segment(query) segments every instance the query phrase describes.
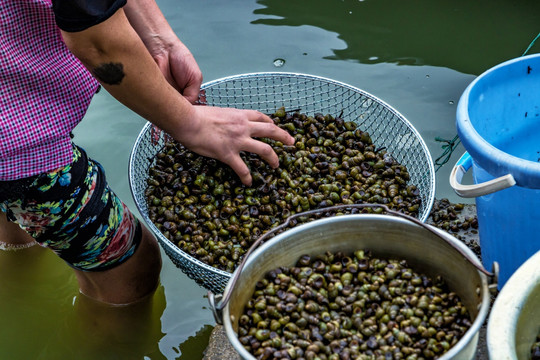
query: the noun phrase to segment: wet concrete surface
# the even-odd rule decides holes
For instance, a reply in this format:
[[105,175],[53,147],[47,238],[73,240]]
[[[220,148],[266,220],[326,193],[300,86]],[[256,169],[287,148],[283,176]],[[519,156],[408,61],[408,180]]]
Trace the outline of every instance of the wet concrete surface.
[[[229,342],[223,327],[219,325],[217,325],[212,332],[208,346],[205,352],[204,360],[241,360],[241,358]],[[476,358],[478,360],[489,360],[485,338],[485,327],[482,327],[479,333],[479,337]]]
[[[474,252],[480,257],[480,247],[478,233],[474,226],[474,217],[476,217],[476,209],[475,205],[466,204],[462,208],[443,199],[441,200],[436,200],[430,216],[426,223],[442,228],[462,241]],[[229,342],[223,326],[216,325],[212,332],[203,360],[241,360],[241,358]],[[476,356],[476,360],[489,360],[486,342],[486,322],[480,330]],[[462,226],[463,223],[468,223],[473,225],[469,226]],[[436,212],[438,216],[434,216]],[[452,230],[451,226],[454,226]]]

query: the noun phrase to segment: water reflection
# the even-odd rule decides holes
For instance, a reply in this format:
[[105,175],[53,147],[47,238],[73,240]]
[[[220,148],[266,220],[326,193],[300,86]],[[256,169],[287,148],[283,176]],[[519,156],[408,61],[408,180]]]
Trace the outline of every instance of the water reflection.
[[120,307],[105,306],[79,294],[76,280],[71,269],[48,250],[35,246],[31,248],[14,252],[0,252],[0,273],[6,276],[0,277],[0,317],[2,319],[0,359],[141,359],[146,355],[157,352],[157,343],[162,336],[159,318],[165,307],[165,300],[162,286],[158,289],[153,297],[132,306]]
[[[96,302],[82,295],[77,296],[74,303],[73,310],[65,323],[65,329],[73,338],[73,343],[78,344],[79,348],[75,350],[77,359],[140,359],[151,356],[152,359],[164,359],[164,356],[156,357],[161,354],[157,345],[159,341],[164,335],[161,330],[161,324],[160,319],[165,307],[165,299],[162,285],[152,297],[139,303],[128,306],[118,307],[107,306]],[[62,343],[62,341],[55,341],[55,343]]]
[[0,251],[0,306],[0,318],[2,322],[0,329],[0,359],[39,359],[42,351],[47,348],[49,341],[57,333],[59,324],[64,323],[67,318],[73,297],[77,294],[76,280],[71,270],[56,265],[60,260],[45,250],[36,246],[28,249],[11,252]]
[[[34,359],[123,360],[148,359],[159,360],[166,359],[159,347],[160,341],[164,336],[161,320],[166,307],[165,288],[160,285],[153,296],[139,303],[128,306],[112,307],[92,300],[80,294],[73,271],[51,252],[38,246],[17,251],[0,251],[0,318],[2,322],[0,329],[0,359],[21,360]],[[178,345],[176,359],[201,359],[213,327],[206,325],[184,342]]]
[[214,326],[205,325],[193,336],[191,336],[184,342],[178,346],[179,350],[179,357],[175,360],[188,360],[203,359],[203,353],[209,341],[210,336]]
[[346,42],[347,48],[333,50],[334,55],[327,59],[346,60],[354,60],[367,64],[387,62],[402,65],[426,65],[446,67],[468,74],[478,74],[498,63],[521,55],[538,32],[538,15],[540,11],[540,2],[534,0],[515,2],[500,0],[482,0],[478,1],[462,0],[443,1],[421,0],[408,1],[394,0],[361,1],[355,0],[330,1],[320,0],[296,0],[292,1],[258,0],[257,3],[266,7],[254,11],[255,14],[273,16],[259,18],[251,23],[278,26],[294,26],[311,25],[339,34],[339,38]]

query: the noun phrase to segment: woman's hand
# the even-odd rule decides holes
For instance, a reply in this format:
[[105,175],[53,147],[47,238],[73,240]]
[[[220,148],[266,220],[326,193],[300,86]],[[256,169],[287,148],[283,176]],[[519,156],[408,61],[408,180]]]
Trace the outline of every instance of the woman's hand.
[[130,0],[124,8],[125,13],[131,25],[135,30],[168,82],[192,104],[197,101],[203,77],[198,65],[194,57],[190,51],[180,40],[171,28],[154,0]]
[[177,39],[165,49],[162,49],[152,54],[160,69],[169,83],[183,95],[190,103],[194,104],[198,99],[200,88],[203,78],[202,74],[195,59],[187,47]]
[[249,186],[253,182],[249,169],[240,156],[240,152],[249,152],[257,154],[268,163],[271,167],[275,168],[279,166],[278,157],[270,145],[256,139],[266,137],[279,141],[286,145],[294,145],[294,138],[285,131],[274,124],[271,118],[255,110],[246,110],[205,106],[194,106],[193,119],[189,127],[179,134],[171,134],[186,147],[199,154],[217,159],[230,166],[244,184]]

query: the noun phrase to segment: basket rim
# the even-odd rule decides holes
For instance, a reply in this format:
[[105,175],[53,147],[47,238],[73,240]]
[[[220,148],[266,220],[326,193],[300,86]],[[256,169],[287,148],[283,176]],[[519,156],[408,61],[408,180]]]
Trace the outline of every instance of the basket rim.
[[322,81],[323,82],[340,86],[361,94],[385,106],[390,111],[405,121],[405,122],[423,143],[422,138],[405,116],[389,104],[380,98],[366,91],[354,86],[341,81],[317,75],[295,72],[252,72],[250,73],[242,73],[219,78],[206,82],[201,85],[201,91],[206,90],[206,89],[226,82],[251,78],[268,78],[280,76],[295,78],[302,78],[310,80]]
[[[206,90],[214,86],[230,81],[257,78],[287,77],[318,81],[339,86],[360,94],[382,105],[390,112],[402,120],[403,123],[415,137],[420,144],[426,156],[426,160],[429,172],[429,177],[428,181],[431,185],[428,193],[426,197],[427,202],[423,216],[418,219],[424,223],[430,214],[435,198],[435,171],[433,161],[428,148],[424,140],[416,129],[409,120],[393,107],[381,99],[361,89],[346,83],[336,80],[320,76],[303,73],[291,72],[252,72],[232,75],[209,81],[201,85],[201,95]],[[232,276],[232,273],[216,268],[207,264],[184,252],[162,234],[149,218],[145,211],[142,209],[135,192],[134,175],[134,165],[138,150],[145,134],[149,131],[153,124],[147,121],[139,133],[132,148],[129,158],[128,171],[130,190],[138,210],[147,225],[154,234],[160,243],[167,251],[172,253],[212,274],[212,276],[219,276],[228,281]]]
[[383,105],[386,109],[402,120],[409,130],[413,133],[420,144],[423,150],[426,154],[426,159],[428,163],[430,177],[429,181],[432,185],[428,200],[429,204],[427,204],[425,212],[420,220],[425,223],[432,208],[435,198],[436,181],[435,174],[435,169],[430,151],[423,138],[418,131],[405,116],[388,103],[378,97],[355,86],[336,80],[322,76],[296,72],[252,72],[250,73],[242,73],[223,77],[209,81],[201,85],[201,92],[209,88],[229,81],[253,78],[269,78],[278,76],[282,76],[294,78],[300,78],[319,81],[340,86],[363,95],[364,96]]

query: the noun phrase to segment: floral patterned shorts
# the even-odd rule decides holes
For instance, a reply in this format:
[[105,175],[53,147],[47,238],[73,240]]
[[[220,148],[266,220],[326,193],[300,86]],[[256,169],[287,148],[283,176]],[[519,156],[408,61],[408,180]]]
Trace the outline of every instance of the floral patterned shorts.
[[[24,190],[13,198],[0,200],[0,210],[7,213],[9,219],[16,222],[43,246],[51,249],[72,267],[85,271],[100,271],[109,269],[127,260],[135,251],[142,237],[141,224],[137,219],[107,185],[103,168],[99,163],[88,158],[83,149],[74,146],[74,159],[73,163],[49,173],[43,174],[14,182],[25,182]],[[0,182],[0,188],[7,186],[7,182]]]

